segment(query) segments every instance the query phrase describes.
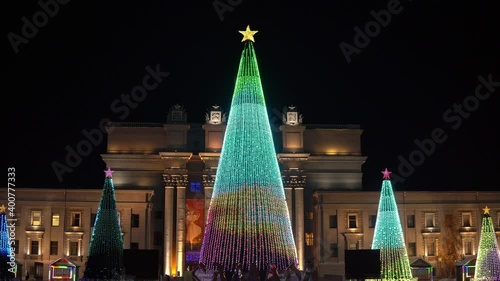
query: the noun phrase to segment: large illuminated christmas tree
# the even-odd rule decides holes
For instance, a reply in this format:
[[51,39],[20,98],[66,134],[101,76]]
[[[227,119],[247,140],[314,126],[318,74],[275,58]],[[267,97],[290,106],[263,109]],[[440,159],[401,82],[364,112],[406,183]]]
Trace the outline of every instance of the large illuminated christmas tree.
[[481,233],[479,242],[478,253],[476,263],[475,280],[479,281],[500,280],[500,254],[498,244],[492,219],[489,213],[490,210],[487,206],[483,209],[484,213],[482,223]]
[[372,249],[380,249],[381,271],[381,279],[386,280],[413,280],[402,229],[399,215],[390,179],[390,173],[386,168],[383,172],[383,180],[374,235]]
[[6,212],[5,213],[6,208],[3,204],[0,208],[0,280],[10,280],[14,278],[14,273],[17,269],[17,266],[15,262],[15,256],[12,256],[11,246],[9,236]]
[[108,168],[105,172],[105,181],[91,238],[89,248],[89,254],[84,274],[84,279],[89,280],[120,280],[123,273],[123,240],[119,221],[112,175],[113,171]]
[[280,270],[285,270],[288,265],[297,264],[297,256],[281,175],[278,164],[263,92],[254,46],[254,34],[258,31],[251,31],[248,26],[245,31],[240,31],[243,35],[244,48],[241,57],[229,116],[211,201],[207,217],[206,228],[199,260],[212,269],[215,262],[231,268],[237,263],[241,263],[243,269],[248,270],[254,261],[259,270],[267,270],[270,262]]

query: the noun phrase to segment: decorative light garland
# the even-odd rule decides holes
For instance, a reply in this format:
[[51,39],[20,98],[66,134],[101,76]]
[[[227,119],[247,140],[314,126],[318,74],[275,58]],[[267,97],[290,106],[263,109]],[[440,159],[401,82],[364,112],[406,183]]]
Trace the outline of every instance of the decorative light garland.
[[268,269],[268,264],[272,262],[279,270],[284,270],[291,264],[297,265],[297,255],[281,175],[278,164],[256,58],[252,40],[248,39],[245,43],[241,58],[229,116],[211,201],[207,217],[207,223],[199,260],[210,269],[215,269],[214,262],[230,268],[241,262],[242,268],[248,270],[253,262],[259,269]]
[[[15,261],[15,255],[12,255],[10,240],[9,236],[9,232],[7,220],[7,216],[5,211],[6,209],[3,204],[0,208],[0,260],[1,264],[0,265],[0,280],[10,280],[14,278],[14,272],[17,271],[17,265]],[[12,245],[12,247],[19,247],[19,245]],[[13,268],[11,264],[16,264]]]
[[476,262],[475,281],[485,281],[500,280],[500,254],[498,244],[492,219],[489,213],[489,209],[487,206],[483,209],[484,213],[482,221],[482,225]]
[[378,209],[378,212],[375,227],[375,232],[372,245],[372,249],[379,249],[381,262],[381,278],[384,280],[415,280],[412,274],[405,243],[399,215],[389,175],[391,173],[387,169],[382,172],[384,176]]
[[85,270],[84,279],[102,279],[111,280],[118,279],[123,272],[123,239],[116,204],[116,200],[112,176],[113,171],[108,168],[105,172],[106,176],[98,210],[90,241],[88,261]]

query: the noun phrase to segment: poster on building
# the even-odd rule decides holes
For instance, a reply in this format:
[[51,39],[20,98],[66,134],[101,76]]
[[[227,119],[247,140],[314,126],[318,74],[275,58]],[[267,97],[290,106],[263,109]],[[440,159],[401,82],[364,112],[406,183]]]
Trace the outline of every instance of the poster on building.
[[205,203],[203,199],[187,199],[186,202],[186,251],[193,255],[200,251],[204,232],[204,226],[205,220],[204,215]]

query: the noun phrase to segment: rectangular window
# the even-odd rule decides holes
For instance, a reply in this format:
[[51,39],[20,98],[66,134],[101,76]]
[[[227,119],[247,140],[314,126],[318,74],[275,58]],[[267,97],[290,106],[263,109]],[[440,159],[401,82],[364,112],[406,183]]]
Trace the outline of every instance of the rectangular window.
[[15,242],[14,248],[14,252],[15,254],[19,254],[19,250],[20,246],[19,244],[19,240],[14,240]]
[[416,244],[415,242],[412,242],[408,243],[408,256],[416,256]]
[[337,228],[337,215],[330,215],[329,218],[329,227],[332,228]]
[[58,241],[51,241],[50,244],[50,255],[58,255]]
[[468,240],[467,240],[465,241],[464,241],[463,245],[464,251],[464,255],[473,255],[472,245],[472,241]]
[[435,256],[436,254],[436,246],[435,241],[427,241],[427,256]]
[[78,256],[79,242],[77,241],[70,241],[69,244],[69,255],[72,256]]
[[407,215],[407,228],[415,228],[415,215]]
[[195,193],[200,193],[201,191],[201,183],[199,182],[191,182],[190,185],[190,192]]
[[39,241],[31,241],[30,250],[30,255],[39,255]]
[[462,213],[462,226],[465,227],[471,227],[472,225],[472,215],[469,211],[468,213]]
[[52,226],[57,227],[60,225],[60,217],[59,213],[53,213],[52,216]]
[[314,244],[314,235],[311,231],[310,233],[305,233],[306,246],[313,246]]
[[41,226],[41,211],[32,211],[31,214],[31,226]]
[[306,220],[314,220],[314,212],[306,212]]
[[330,245],[331,257],[338,257],[339,250],[338,247],[338,243],[331,243]]
[[358,228],[357,219],[357,215],[355,214],[348,214],[348,228]]
[[94,227],[97,215],[98,214],[92,213],[91,216],[91,221],[90,226],[93,227]]
[[154,234],[153,244],[156,246],[161,246],[163,243],[163,232],[159,231],[155,231]]
[[435,227],[435,217],[434,213],[425,213],[425,227]]
[[369,218],[369,228],[375,228],[377,215],[370,215]]
[[80,227],[81,225],[81,212],[72,212],[71,215],[71,226],[76,227]]
[[131,242],[130,245],[130,249],[137,250],[139,249],[139,243],[133,242]]
[[131,217],[131,227],[138,228],[139,226],[139,214],[132,214]]

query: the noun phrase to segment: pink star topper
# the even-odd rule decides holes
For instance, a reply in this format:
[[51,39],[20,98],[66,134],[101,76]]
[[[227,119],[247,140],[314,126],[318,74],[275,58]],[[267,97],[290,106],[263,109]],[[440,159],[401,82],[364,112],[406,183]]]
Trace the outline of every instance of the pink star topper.
[[385,171],[381,171],[381,172],[383,175],[383,179],[390,179],[390,174],[393,172],[388,171],[386,167]]
[[115,172],[111,170],[109,166],[106,171],[105,169],[104,171],[106,175],[104,176],[107,178],[112,178],[112,173]]

